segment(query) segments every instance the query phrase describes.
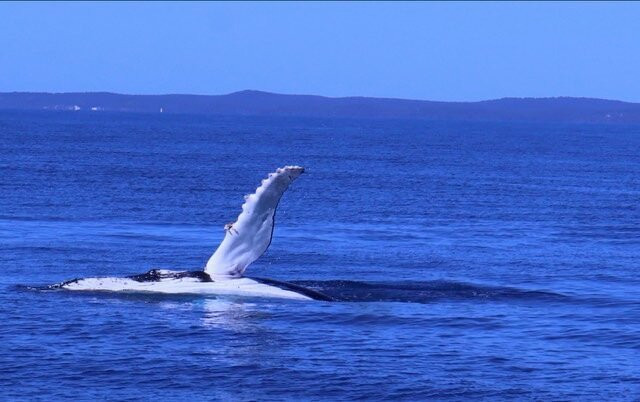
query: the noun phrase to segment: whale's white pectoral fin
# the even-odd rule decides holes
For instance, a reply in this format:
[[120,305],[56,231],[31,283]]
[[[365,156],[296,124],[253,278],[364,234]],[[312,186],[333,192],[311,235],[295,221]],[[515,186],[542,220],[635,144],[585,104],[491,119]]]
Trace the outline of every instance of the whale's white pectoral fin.
[[265,252],[270,245],[273,231],[275,211],[282,195],[287,189],[291,182],[304,173],[304,168],[297,166],[285,166],[270,174],[253,193],[245,198],[245,202],[242,206],[242,211],[235,223],[225,225],[226,233],[223,240],[215,252],[208,261],[205,268],[205,272],[215,278],[219,279],[240,277],[248,266]]
[[261,256],[269,247],[273,233],[275,212],[281,197],[292,181],[301,175],[305,169],[298,166],[286,166],[270,174],[252,194],[246,197],[241,212],[236,222],[225,225],[226,234],[218,248],[208,261],[204,271],[175,271],[160,269],[153,269],[143,274],[119,278],[111,277],[83,278],[71,280],[50,286],[49,289],[62,289],[84,291],[98,290],[124,292],[152,292],[170,294],[239,295],[250,297],[274,297],[301,300],[319,300],[332,301],[331,297],[295,284],[273,280],[241,277],[247,266]]

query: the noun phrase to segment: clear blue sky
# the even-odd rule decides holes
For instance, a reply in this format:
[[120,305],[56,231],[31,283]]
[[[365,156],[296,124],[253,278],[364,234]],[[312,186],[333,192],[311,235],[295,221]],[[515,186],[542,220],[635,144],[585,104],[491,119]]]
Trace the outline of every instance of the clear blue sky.
[[475,100],[514,96],[581,96],[617,99],[640,102],[640,3],[287,3],[0,3],[0,91],[105,91],[146,94],[165,93],[222,94],[244,89],[337,96],[357,95],[442,100]]

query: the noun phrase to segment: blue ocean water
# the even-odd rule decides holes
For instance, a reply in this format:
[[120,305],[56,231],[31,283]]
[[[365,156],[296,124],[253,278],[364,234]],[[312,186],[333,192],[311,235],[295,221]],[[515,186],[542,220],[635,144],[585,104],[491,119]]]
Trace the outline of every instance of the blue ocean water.
[[[370,120],[279,119],[71,112],[0,112],[0,400],[114,399],[119,400],[423,400],[427,399],[542,400],[638,400],[640,389],[640,126],[619,126]],[[200,269],[223,237],[223,225],[237,217],[244,194],[252,192],[267,173],[284,164],[302,164],[308,170],[285,194],[279,208],[273,242],[267,253],[249,268],[247,274],[297,282],[328,293],[342,301],[311,302],[223,297],[124,295],[37,290],[41,286],[79,277],[132,275],[154,268]]]

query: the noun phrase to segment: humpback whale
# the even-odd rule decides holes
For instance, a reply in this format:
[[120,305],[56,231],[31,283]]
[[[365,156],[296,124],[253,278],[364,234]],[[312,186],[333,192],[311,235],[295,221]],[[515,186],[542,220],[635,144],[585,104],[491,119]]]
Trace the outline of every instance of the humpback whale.
[[152,292],[173,294],[188,293],[216,295],[231,295],[280,298],[304,300],[332,300],[328,295],[297,285],[270,279],[245,277],[244,272],[248,266],[266,252],[272,240],[276,210],[280,199],[291,183],[304,172],[304,168],[299,166],[284,166],[269,174],[253,194],[247,195],[240,214],[236,221],[225,225],[225,235],[222,241],[201,271],[177,271],[162,269],[153,269],[144,274],[121,277],[99,277],[75,279],[51,286],[68,290],[95,291]]

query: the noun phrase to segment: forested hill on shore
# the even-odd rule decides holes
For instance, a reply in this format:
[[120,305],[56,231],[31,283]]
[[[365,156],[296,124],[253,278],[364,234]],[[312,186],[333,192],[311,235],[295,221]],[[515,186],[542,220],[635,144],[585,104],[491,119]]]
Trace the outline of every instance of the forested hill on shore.
[[364,97],[347,97],[335,98],[311,95],[288,95],[249,90],[223,95],[129,95],[103,92],[61,93],[10,92],[0,93],[0,110],[44,110],[106,112],[205,114],[233,116],[274,116],[340,118],[378,118],[491,121],[584,122],[597,123],[640,123],[640,103],[636,103],[590,98],[563,97],[545,98],[509,98],[472,102],[450,102]]

